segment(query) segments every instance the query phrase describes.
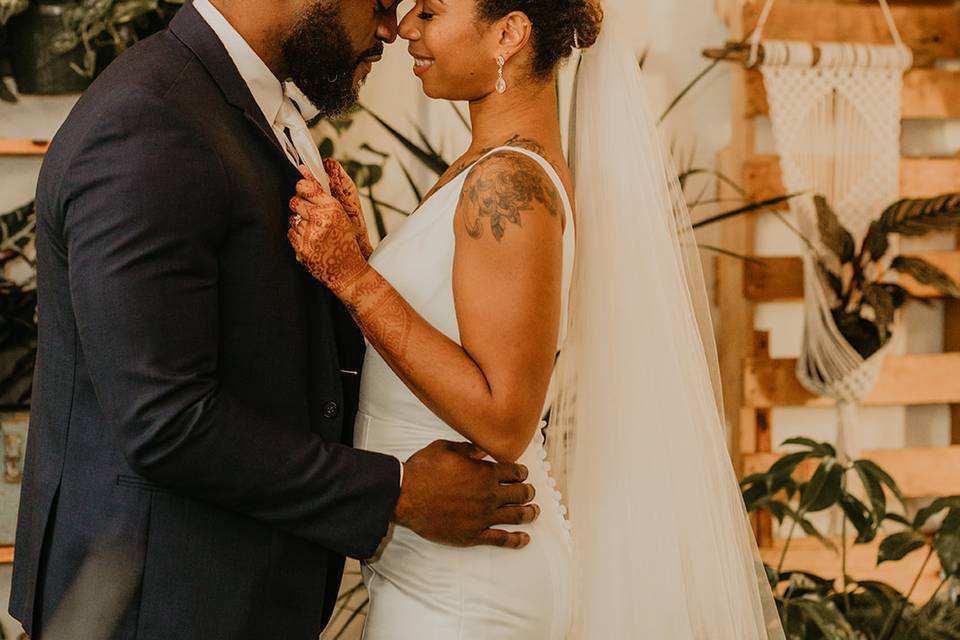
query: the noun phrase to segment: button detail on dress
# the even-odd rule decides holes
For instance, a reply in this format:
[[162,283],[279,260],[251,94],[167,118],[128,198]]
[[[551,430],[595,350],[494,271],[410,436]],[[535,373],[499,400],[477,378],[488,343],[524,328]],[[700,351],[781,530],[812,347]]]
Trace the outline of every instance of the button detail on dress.
[[338,403],[331,401],[324,404],[322,408],[322,416],[327,419],[331,419],[335,418],[339,415],[340,409]]

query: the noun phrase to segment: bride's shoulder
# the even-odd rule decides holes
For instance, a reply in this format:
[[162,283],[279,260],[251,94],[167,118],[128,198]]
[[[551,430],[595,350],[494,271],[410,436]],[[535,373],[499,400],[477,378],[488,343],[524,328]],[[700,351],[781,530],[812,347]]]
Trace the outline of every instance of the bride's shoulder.
[[[457,216],[463,220],[463,228],[470,237],[478,239],[486,234],[487,227],[494,240],[501,242],[507,234],[510,227],[526,228],[528,222],[522,218],[530,218],[531,222],[541,219],[545,221],[562,220],[564,207],[558,186],[545,169],[537,160],[515,148],[505,146],[480,159],[469,171],[464,182],[457,208]],[[539,216],[537,212],[544,212],[547,216]]]

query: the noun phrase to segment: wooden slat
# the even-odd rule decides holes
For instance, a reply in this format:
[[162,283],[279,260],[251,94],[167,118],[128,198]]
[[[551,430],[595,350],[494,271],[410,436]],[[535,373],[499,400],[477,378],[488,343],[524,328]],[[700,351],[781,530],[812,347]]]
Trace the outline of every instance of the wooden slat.
[[49,145],[49,141],[22,139],[0,139],[0,156],[41,156],[45,154]]
[[[960,352],[960,300],[947,299],[944,306],[944,351]],[[951,443],[960,446],[960,403],[950,405]],[[960,250],[960,231],[956,233],[957,241],[955,246]]]
[[[881,537],[867,545],[848,545],[847,574],[858,580],[879,580],[895,587],[903,593],[907,592],[920,570],[926,554],[921,550],[909,555],[900,561],[876,564]],[[840,556],[831,551],[815,538],[797,538],[792,541],[784,565],[784,570],[804,570],[826,577],[836,577],[840,586],[841,562]],[[935,554],[929,562],[915,588],[911,600],[917,604],[926,602],[936,589],[940,581],[939,574],[940,568]],[[783,540],[778,539],[769,547],[761,547],[761,556],[768,565],[777,566],[783,546]],[[839,547],[839,536],[833,540]]]
[[[940,69],[913,69],[905,75],[902,96],[903,119],[943,119],[960,118],[960,72]],[[761,73],[757,71],[751,71],[746,75],[747,89],[746,117],[752,117],[769,114],[769,106],[766,92]]]
[[[938,448],[882,449],[863,452],[860,457],[871,460],[886,470],[897,482],[905,496],[909,498],[925,498],[952,495],[960,495],[960,446]],[[743,476],[767,471],[773,463],[781,457],[782,453],[757,453],[744,456]],[[809,480],[816,467],[816,462],[807,461],[800,466],[795,477],[801,480]]]
[[[920,354],[889,356],[885,359],[877,385],[863,404],[869,406],[888,406],[960,403],[960,353]],[[832,404],[831,400],[814,396],[800,385],[795,376],[796,359],[761,359],[749,358],[744,361],[743,382],[745,407],[828,406]]]
[[[803,298],[804,273],[801,258],[793,256],[788,257],[756,257],[750,262],[743,262],[744,276],[744,296],[754,302],[764,302],[798,300]],[[960,251],[921,253],[915,255],[939,267],[960,283]],[[917,283],[911,276],[901,276],[900,283],[914,295],[921,298],[939,298],[943,295],[935,288]],[[947,349],[960,351],[960,347],[954,348]]]
[[[768,40],[781,39],[888,44],[892,43],[890,32],[879,5],[870,3],[861,5],[806,3],[784,1],[775,4],[763,32],[763,38]],[[893,14],[904,43],[919,54],[945,58],[960,57],[960,6],[892,6]],[[743,24],[745,32],[750,32],[756,26],[763,3],[757,2],[744,5]]]
[[[936,157],[920,158],[911,157],[901,159],[901,196],[907,198],[931,197],[944,193],[960,191],[960,157]],[[744,183],[749,199],[758,201],[783,195],[785,191],[778,155],[757,155],[749,159],[744,170]],[[782,208],[788,208],[785,203]]]
[[12,564],[14,557],[14,547],[10,546],[0,546],[0,564]]

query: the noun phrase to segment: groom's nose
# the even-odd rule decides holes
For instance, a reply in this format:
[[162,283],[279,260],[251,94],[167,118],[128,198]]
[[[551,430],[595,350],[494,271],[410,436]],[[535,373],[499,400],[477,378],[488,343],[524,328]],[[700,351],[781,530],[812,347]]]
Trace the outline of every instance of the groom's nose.
[[376,34],[379,39],[384,42],[389,44],[394,42],[397,38],[398,25],[397,12],[396,3],[391,11],[385,12],[378,26]]

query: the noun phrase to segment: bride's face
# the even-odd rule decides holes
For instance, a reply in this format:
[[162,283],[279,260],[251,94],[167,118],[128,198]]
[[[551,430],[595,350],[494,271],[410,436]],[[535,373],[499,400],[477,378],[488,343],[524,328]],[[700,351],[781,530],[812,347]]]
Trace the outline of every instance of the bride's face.
[[417,0],[415,5],[400,23],[398,32],[401,37],[409,41],[408,49],[414,60],[414,72],[422,82],[424,93],[433,98],[453,100],[478,100],[493,92],[497,78],[496,58],[501,49],[502,24],[483,22],[477,17],[475,0]]

